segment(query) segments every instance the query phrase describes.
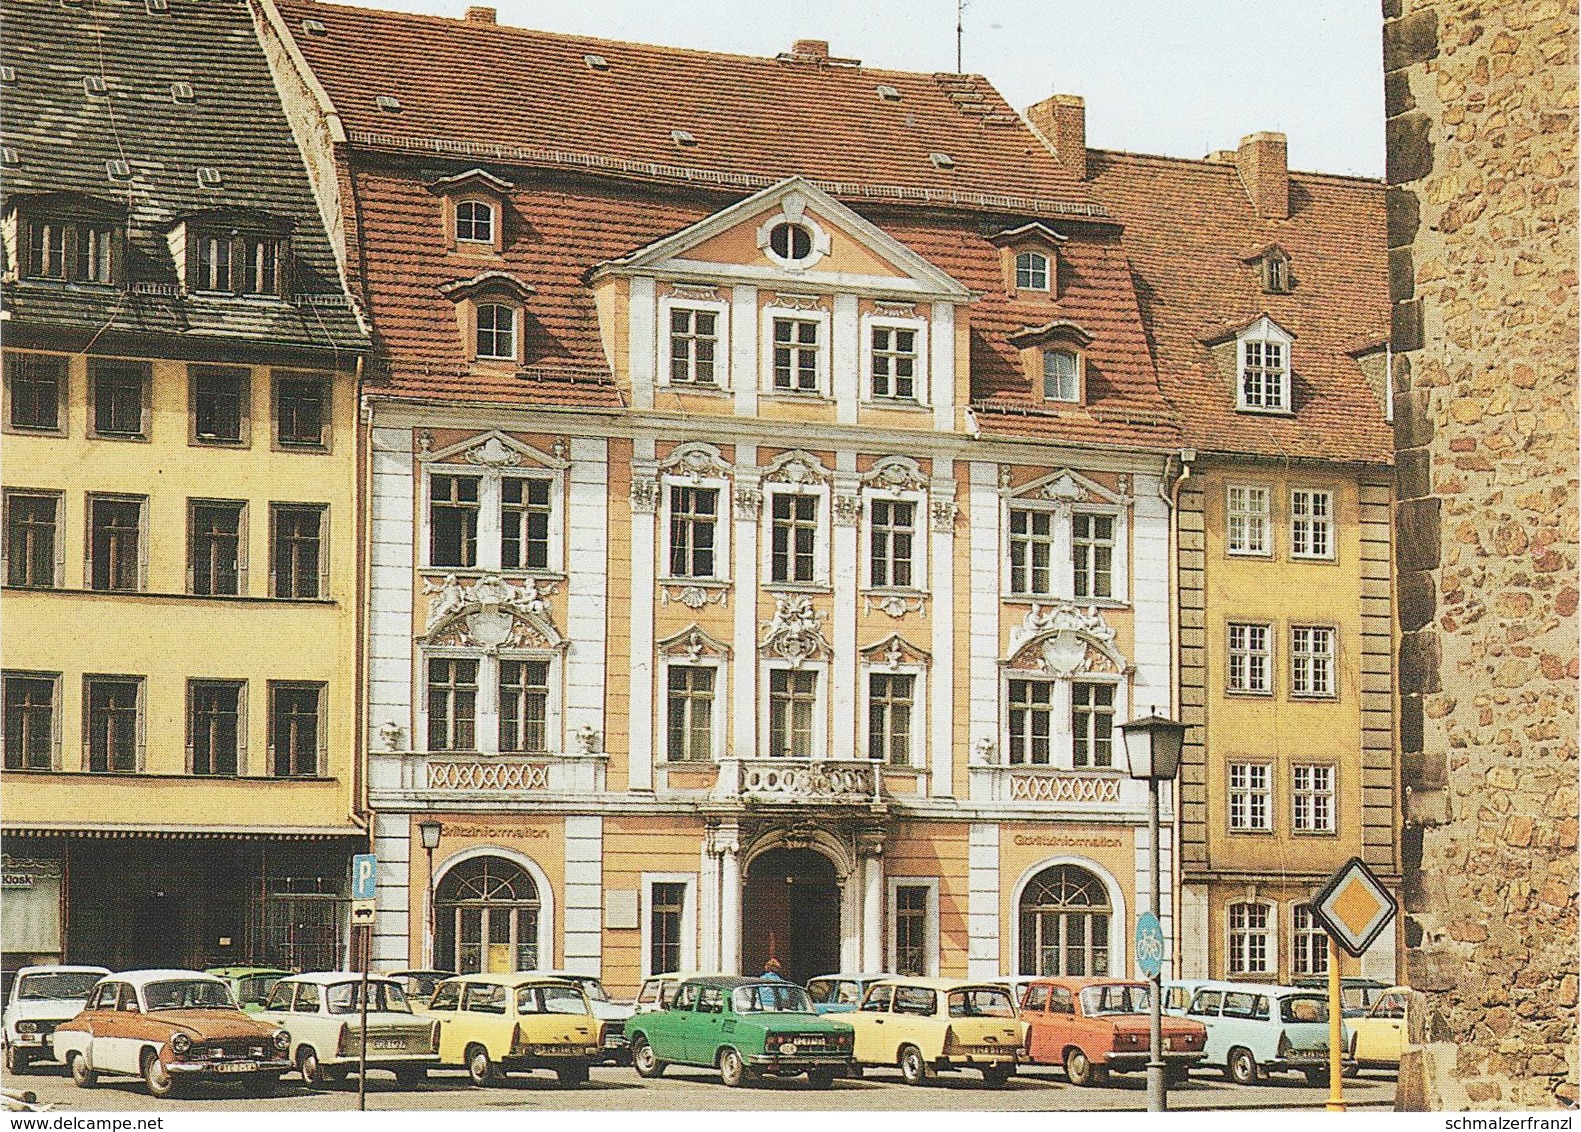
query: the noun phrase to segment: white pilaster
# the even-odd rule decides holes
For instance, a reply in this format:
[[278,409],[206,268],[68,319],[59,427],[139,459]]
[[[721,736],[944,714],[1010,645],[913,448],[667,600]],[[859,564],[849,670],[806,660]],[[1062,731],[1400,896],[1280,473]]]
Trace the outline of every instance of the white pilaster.
[[733,834],[721,847],[720,862],[721,884],[720,911],[721,928],[720,937],[720,970],[726,974],[740,973],[741,887],[741,869],[738,844]]
[[563,908],[564,969],[575,973],[599,975],[602,955],[602,816],[577,815],[565,818],[565,886]]
[[[931,558],[929,577],[932,591],[931,620],[932,679],[929,684],[931,704],[931,760],[930,793],[935,797],[954,797],[955,740],[953,724],[955,681],[954,641],[955,497],[954,467],[951,459],[940,457],[934,459],[930,496],[933,513],[929,518]],[[954,310],[947,304],[940,304],[947,310]]]
[[699,937],[698,956],[699,969],[705,971],[719,970],[720,940],[720,873],[718,857],[712,853],[706,837],[699,851],[700,858],[698,904]]
[[730,327],[731,355],[730,385],[733,392],[735,416],[755,417],[757,412],[759,338],[758,292],[756,287],[743,285],[733,287]]
[[391,814],[374,814],[374,847],[379,863],[375,897],[375,917],[372,947],[372,963],[381,970],[403,969],[419,961],[420,949],[413,948],[409,935],[410,895],[410,854],[409,817],[406,813]]
[[630,280],[629,297],[629,327],[628,360],[632,385],[632,408],[640,410],[653,409],[657,362],[656,296],[653,280],[636,276]]
[[969,831],[968,954],[968,978],[985,978],[1000,975],[1000,900],[999,827],[991,823],[974,823]]
[[932,323],[930,331],[930,395],[933,405],[935,430],[946,433],[954,431],[956,369],[955,364],[955,306],[948,302],[932,303]]
[[607,544],[608,487],[607,483],[608,443],[602,438],[572,438],[570,445],[570,460],[567,559],[568,582],[565,735],[563,750],[576,750],[575,739],[581,728],[591,728],[598,738],[593,750],[605,750],[604,695],[606,682]]
[[386,749],[379,730],[392,721],[404,730],[407,748],[420,748],[425,741],[413,735],[414,715],[412,708],[414,551],[415,528],[413,443],[411,429],[373,428],[371,436],[371,571],[367,731],[367,750],[377,751]]
[[1209,899],[1206,885],[1184,886],[1181,894],[1182,932],[1180,953],[1176,978],[1210,978],[1215,974],[1209,970]]
[[977,758],[981,743],[987,739],[991,762],[1000,762],[1002,757],[998,678],[999,626],[999,592],[1001,576],[1000,511],[997,465],[985,462],[972,462],[969,467],[970,576],[971,580],[969,687],[971,734],[969,740],[971,757]]
[[630,585],[630,661],[631,683],[628,713],[629,785],[631,790],[652,791],[654,774],[654,674],[655,512],[658,487],[655,483],[651,495],[642,494],[642,482],[656,480],[655,443],[651,437],[638,437],[633,440]]
[[884,871],[882,854],[867,854],[863,859],[863,895],[862,922],[863,928],[862,971],[880,971],[886,969],[886,957],[883,950],[884,911],[883,906]]
[[831,356],[833,392],[836,405],[836,421],[842,424],[856,424],[860,394],[859,365],[860,350],[857,296],[843,293],[834,296],[831,335]]
[[[1175,896],[1172,891],[1173,859],[1173,828],[1165,821],[1160,828],[1162,898],[1157,911],[1165,941],[1174,939]],[[1136,902],[1133,917],[1153,908],[1150,862],[1150,834],[1147,825],[1140,825],[1136,828],[1134,844],[1134,867]],[[1174,965],[1173,946],[1166,948],[1166,967],[1165,978],[1182,976],[1168,974]],[[1139,968],[1130,973],[1136,977],[1143,977]],[[1168,784],[1164,784],[1166,793],[1160,802],[1167,802]]]
[[833,590],[832,656],[830,665],[832,724],[832,733],[827,749],[828,756],[839,760],[856,756],[857,658],[856,624],[859,540],[856,514],[848,514],[843,522],[837,505],[841,496],[857,498],[860,488],[855,451],[843,450],[835,453],[834,495],[830,502],[835,515],[832,527],[832,557],[831,579]]
[[1135,634],[1131,660],[1136,667],[1131,681],[1132,717],[1145,714],[1155,706],[1162,715],[1173,716],[1170,667],[1171,649],[1169,608],[1170,593],[1169,534],[1169,512],[1166,502],[1158,495],[1159,477],[1148,475],[1135,475],[1131,565],[1132,573],[1131,596],[1135,614]]
[[732,506],[734,564],[732,568],[734,613],[731,685],[734,697],[732,720],[733,741],[729,749],[738,759],[756,755],[757,715],[756,699],[757,671],[757,605],[759,490],[756,445],[736,444],[735,499]]

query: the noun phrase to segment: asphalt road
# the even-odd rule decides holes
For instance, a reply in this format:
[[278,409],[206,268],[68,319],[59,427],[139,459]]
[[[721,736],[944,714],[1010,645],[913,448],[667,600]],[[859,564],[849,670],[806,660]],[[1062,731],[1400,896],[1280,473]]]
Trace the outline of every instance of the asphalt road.
[[[720,1084],[717,1073],[672,1067],[659,1080],[641,1081],[630,1068],[596,1068],[587,1087],[563,1090],[547,1072],[514,1076],[502,1087],[475,1089],[460,1070],[437,1071],[423,1087],[401,1089],[387,1073],[370,1073],[367,1101],[369,1110],[843,1110],[1113,1111],[1146,1109],[1142,1076],[1121,1076],[1109,1088],[1070,1087],[1059,1068],[1031,1067],[1000,1090],[984,1088],[977,1073],[946,1074],[927,1086],[907,1088],[896,1071],[870,1071],[862,1081],[841,1080],[827,1091],[813,1090],[803,1079],[769,1080],[732,1090]],[[33,1075],[5,1080],[8,1088],[30,1090],[57,1112],[166,1111],[340,1111],[357,1108],[355,1079],[320,1092],[308,1092],[294,1074],[285,1079],[278,1097],[254,1100],[219,1087],[161,1102],[147,1096],[140,1081],[127,1078],[107,1079],[93,1091],[78,1090],[61,1069],[41,1066]],[[1297,1075],[1283,1075],[1259,1086],[1236,1087],[1214,1072],[1198,1071],[1187,1086],[1170,1089],[1171,1109],[1321,1109],[1327,1098],[1327,1087],[1311,1087]],[[1357,1109],[1391,1110],[1396,1086],[1392,1075],[1368,1074],[1345,1082],[1346,1102]]]

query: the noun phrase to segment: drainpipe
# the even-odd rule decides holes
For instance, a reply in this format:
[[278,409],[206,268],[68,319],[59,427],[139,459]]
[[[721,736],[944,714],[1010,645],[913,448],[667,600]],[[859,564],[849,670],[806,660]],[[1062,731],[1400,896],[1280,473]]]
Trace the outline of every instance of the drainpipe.
[[[1177,456],[1167,458],[1164,479],[1160,482],[1159,491],[1170,511],[1168,548],[1169,560],[1169,633],[1173,652],[1172,665],[1170,717],[1178,720],[1183,701],[1179,664],[1181,653],[1180,636],[1179,499],[1182,488],[1191,475],[1196,456],[1195,449],[1182,448]],[[1182,977],[1179,959],[1183,937],[1183,918],[1181,900],[1183,874],[1181,844],[1182,832],[1182,808],[1180,800],[1180,775],[1172,786],[1172,832],[1171,879],[1174,896],[1172,921],[1171,972],[1174,978]],[[1170,483],[1170,464],[1178,458],[1180,474]]]

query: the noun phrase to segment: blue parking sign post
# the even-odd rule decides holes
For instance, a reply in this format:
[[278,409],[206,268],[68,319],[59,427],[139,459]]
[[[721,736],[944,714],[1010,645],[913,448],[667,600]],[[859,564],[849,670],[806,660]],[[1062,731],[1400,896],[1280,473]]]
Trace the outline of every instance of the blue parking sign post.
[[360,935],[360,967],[362,978],[360,987],[359,1018],[358,1111],[366,1110],[366,1092],[367,1020],[372,932],[377,884],[377,859],[375,854],[355,854],[352,859],[352,911],[351,918],[354,935]]

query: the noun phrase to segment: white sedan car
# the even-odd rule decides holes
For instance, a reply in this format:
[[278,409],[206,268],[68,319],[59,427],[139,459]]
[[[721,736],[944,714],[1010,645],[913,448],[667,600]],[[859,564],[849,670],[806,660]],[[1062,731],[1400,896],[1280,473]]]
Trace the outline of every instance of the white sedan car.
[[53,1060],[52,1035],[55,1029],[81,1012],[94,985],[110,972],[101,966],[25,966],[18,971],[4,1008],[3,1025],[4,1062],[8,1075],[26,1075],[36,1062]]
[[[316,1088],[341,1079],[357,1068],[361,1051],[361,988],[364,976],[354,971],[304,973],[279,980],[259,1020],[287,1029],[293,1037],[289,1056],[308,1086]],[[367,1067],[392,1072],[403,1086],[422,1082],[429,1068],[438,1065],[439,1022],[414,1013],[398,980],[371,974],[367,1010]]]

